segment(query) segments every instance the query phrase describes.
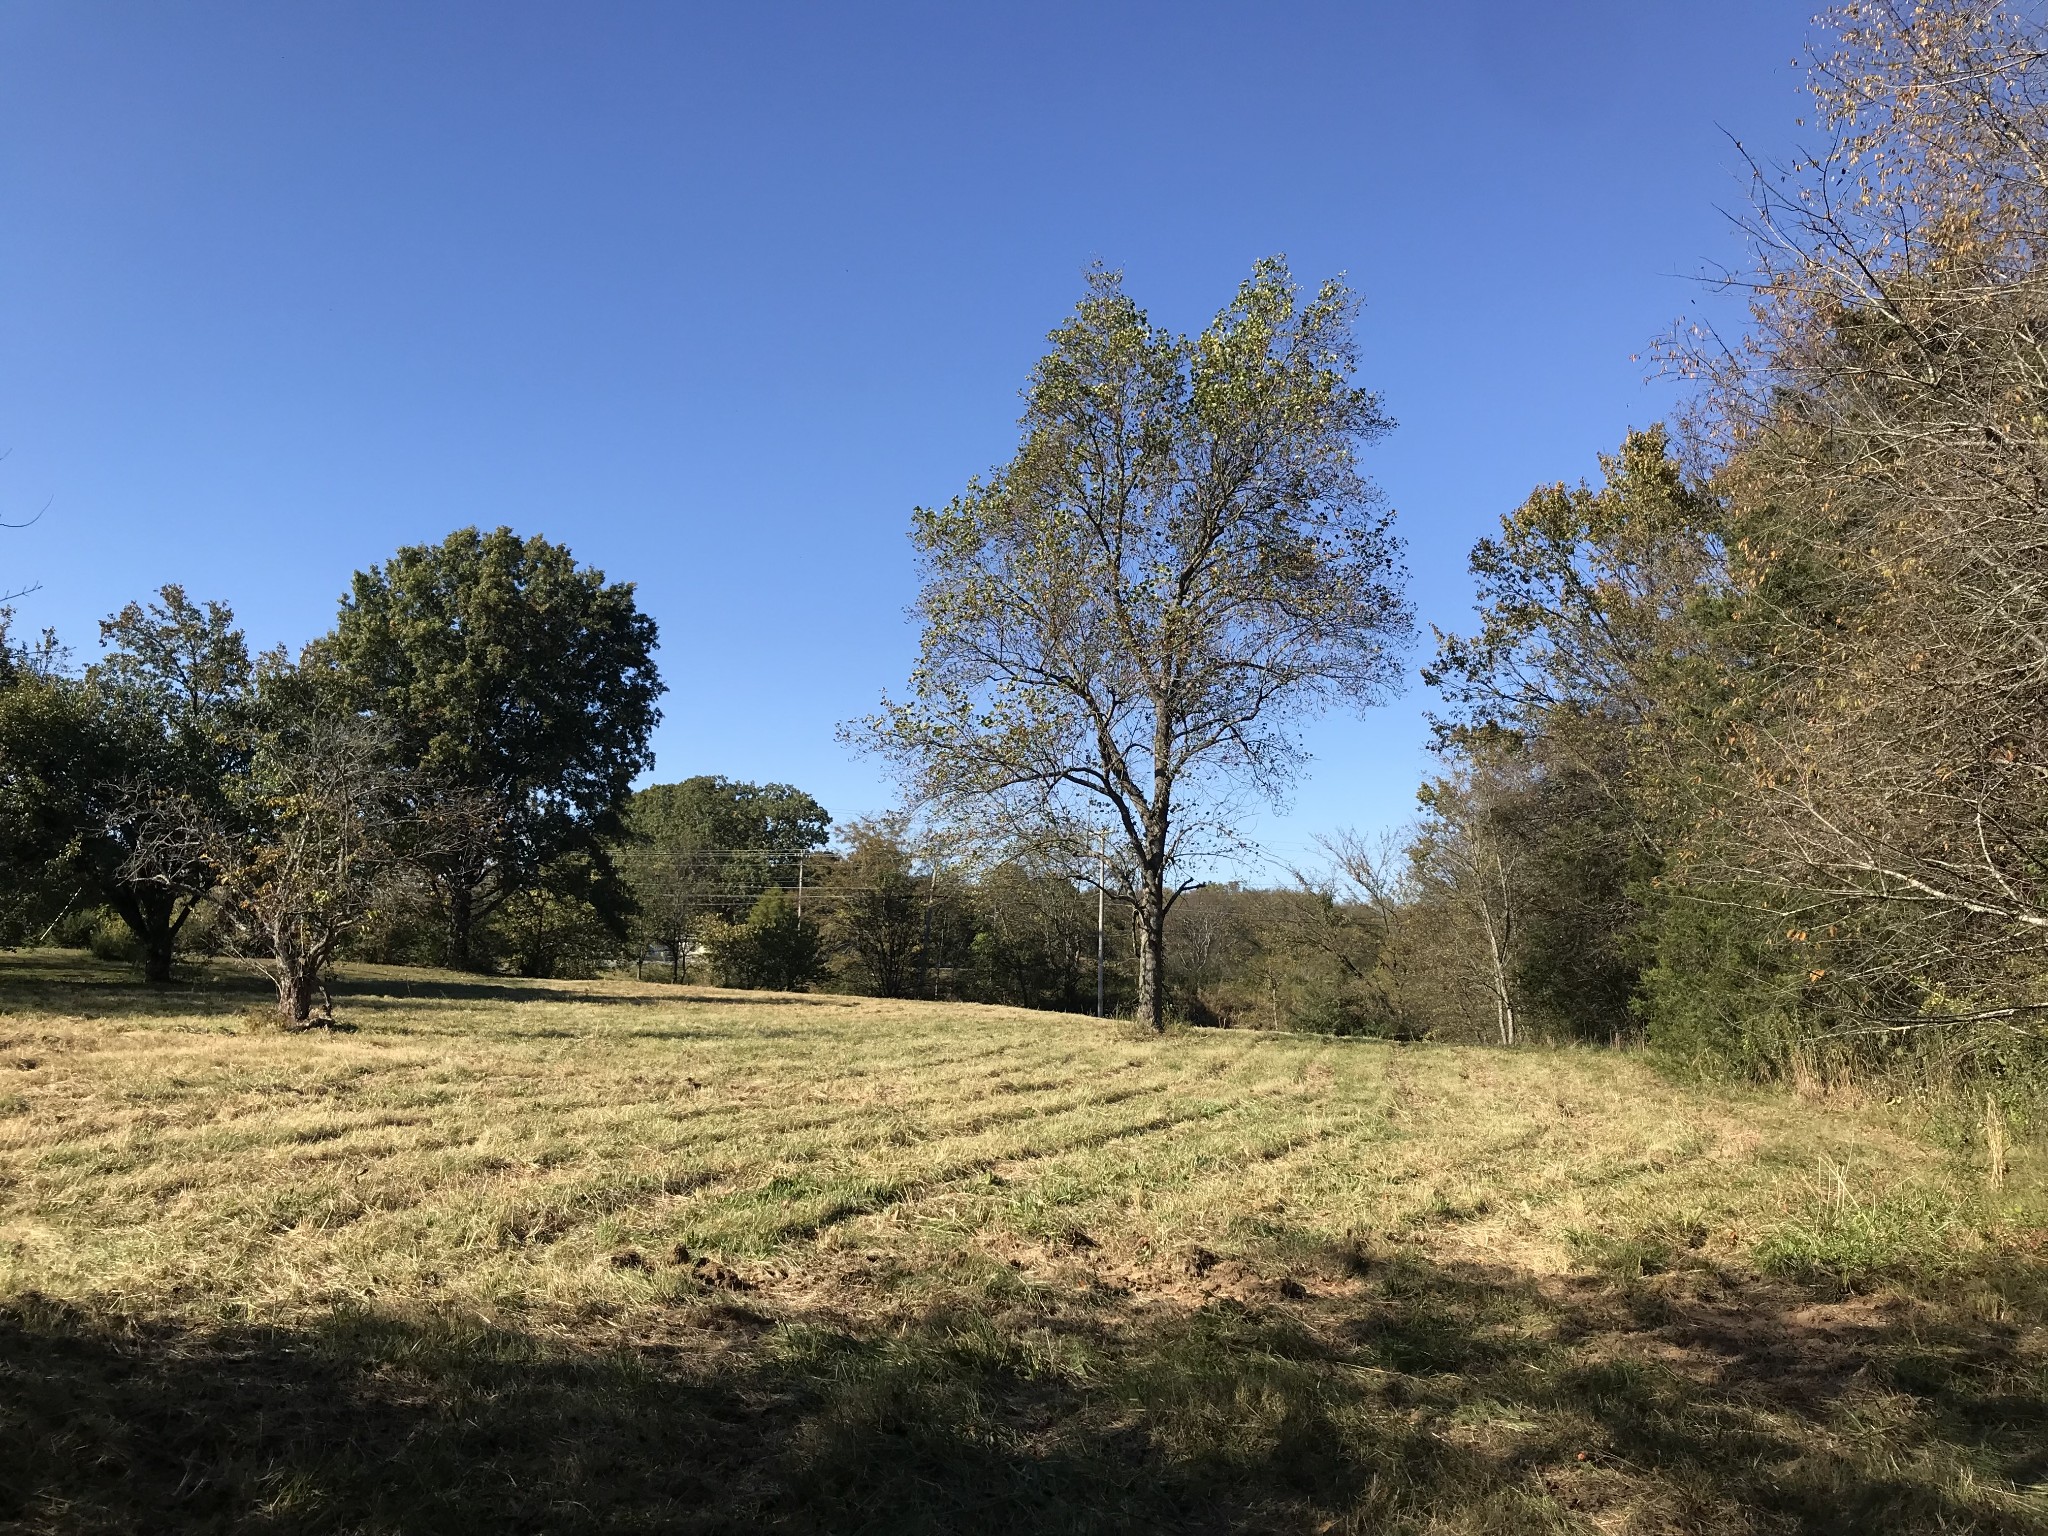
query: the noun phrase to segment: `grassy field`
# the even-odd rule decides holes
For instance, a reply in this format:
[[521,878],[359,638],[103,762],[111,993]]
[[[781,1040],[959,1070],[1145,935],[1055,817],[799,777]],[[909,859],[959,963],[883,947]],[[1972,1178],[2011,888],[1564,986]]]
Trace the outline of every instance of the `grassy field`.
[[2048,1531],[2048,1269],[2041,1156],[2022,1137],[2003,1188],[1989,1189],[1980,1143],[1908,1106],[1687,1087],[1614,1053],[1481,1050],[1207,1031],[1154,1040],[1090,1020],[995,1009],[601,983],[511,983],[396,970],[353,970],[337,998],[351,1032],[283,1035],[260,1017],[261,992],[224,974],[151,995],[120,971],[65,953],[0,955],[0,1529],[12,1531],[1701,1531]]

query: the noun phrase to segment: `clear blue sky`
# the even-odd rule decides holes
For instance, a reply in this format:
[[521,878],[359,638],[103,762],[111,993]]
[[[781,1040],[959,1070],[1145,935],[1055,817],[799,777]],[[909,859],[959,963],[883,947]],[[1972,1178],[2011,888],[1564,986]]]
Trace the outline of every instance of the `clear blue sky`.
[[[1595,453],[1672,407],[1631,354],[1705,297],[1687,276],[1738,254],[1723,215],[1745,192],[1731,133],[1768,155],[1794,148],[1808,0],[1262,4],[481,4],[101,5],[12,0],[0,12],[0,464],[0,514],[49,509],[35,528],[0,535],[0,588],[40,583],[16,608],[91,655],[97,618],[168,580],[231,602],[257,643],[301,642],[328,626],[350,571],[469,523],[545,533],[638,590],[661,627],[668,697],[656,772],[793,780],[845,817],[888,802],[879,772],[836,745],[833,727],[903,680],[914,649],[907,516],[1008,455],[1025,374],[1098,257],[1165,323],[1201,324],[1262,253],[1286,252],[1305,283],[1342,269],[1364,293],[1363,370],[1401,425],[1369,462],[1400,515],[1424,620],[1468,621],[1467,547],[1536,483],[1592,473]],[[1326,829],[1401,820],[1425,763],[1421,687],[1393,706],[1313,730],[1314,770],[1262,835],[1284,860]]]

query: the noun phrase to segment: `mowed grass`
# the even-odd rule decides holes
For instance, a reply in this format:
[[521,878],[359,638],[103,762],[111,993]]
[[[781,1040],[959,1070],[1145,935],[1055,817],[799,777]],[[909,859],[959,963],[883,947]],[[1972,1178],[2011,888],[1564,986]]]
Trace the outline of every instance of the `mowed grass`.
[[1940,1145],[1901,1107],[1688,1086],[1613,1052],[1483,1050],[1211,1031],[1145,1039],[1114,1023],[1001,1009],[602,983],[518,983],[364,967],[337,994],[349,1032],[285,1035],[261,1021],[262,992],[224,972],[153,995],[117,969],[45,950],[0,958],[0,1528],[27,1531],[1912,1531],[2048,1531],[2048,1357],[2041,1156],[2022,1138],[1999,1191],[1966,1144]]

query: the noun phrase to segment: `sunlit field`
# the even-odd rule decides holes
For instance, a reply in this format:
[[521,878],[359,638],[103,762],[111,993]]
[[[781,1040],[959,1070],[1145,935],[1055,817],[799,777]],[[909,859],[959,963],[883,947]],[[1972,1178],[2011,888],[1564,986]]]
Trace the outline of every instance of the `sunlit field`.
[[1628,1054],[1470,1049],[1201,1030],[1153,1040],[1114,1022],[988,1008],[609,983],[527,983],[361,968],[336,990],[343,1031],[279,1032],[257,987],[225,971],[156,994],[78,954],[0,956],[0,1523],[20,1531],[1126,1530],[1899,1532],[2048,1530],[2048,1372],[2041,1161],[2023,1135],[1997,1190],[1966,1124],[1874,1095],[1829,1102],[1685,1083]]

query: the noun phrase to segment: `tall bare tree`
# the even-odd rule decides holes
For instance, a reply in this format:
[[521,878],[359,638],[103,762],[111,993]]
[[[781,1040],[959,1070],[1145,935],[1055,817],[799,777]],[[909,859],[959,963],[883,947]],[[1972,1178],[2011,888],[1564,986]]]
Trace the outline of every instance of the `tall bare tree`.
[[[1237,791],[1279,795],[1302,760],[1295,725],[1332,702],[1366,706],[1389,693],[1410,621],[1391,518],[1357,467],[1358,449],[1390,428],[1377,396],[1354,385],[1353,295],[1337,280],[1303,300],[1281,259],[1262,260],[1228,307],[1201,333],[1184,337],[1154,326],[1109,271],[1092,272],[1087,295],[1031,375],[1017,456],[943,507],[917,511],[912,533],[922,561],[922,647],[907,699],[889,702],[856,733],[899,761],[920,797],[958,810],[992,835],[1022,841],[1087,881],[1107,879],[1136,915],[1139,1018],[1164,1027],[1164,923],[1191,862],[1236,837]],[[1093,830],[1107,820],[1117,847],[1098,864]]]
[[1492,764],[1476,773],[1466,769],[1426,784],[1419,797],[1426,816],[1411,849],[1413,887],[1417,896],[1463,929],[1449,947],[1460,980],[1471,994],[1484,998],[1493,1011],[1500,1045],[1515,1046],[1520,1034],[1519,1008],[1523,910],[1523,843],[1508,824],[1513,812],[1498,790],[1517,765]]

